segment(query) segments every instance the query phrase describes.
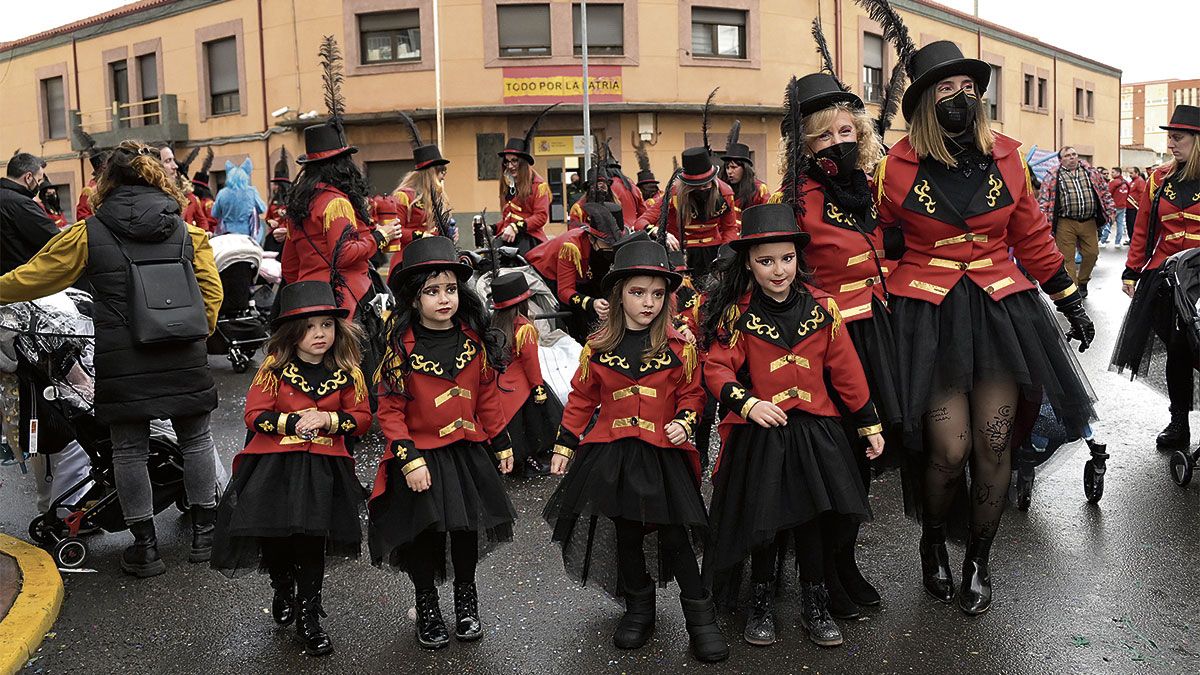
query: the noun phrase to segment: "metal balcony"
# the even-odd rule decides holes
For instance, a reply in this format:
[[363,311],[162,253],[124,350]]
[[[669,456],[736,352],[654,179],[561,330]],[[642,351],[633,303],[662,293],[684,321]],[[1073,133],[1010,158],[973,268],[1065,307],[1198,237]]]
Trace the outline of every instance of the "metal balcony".
[[[124,140],[135,139],[153,144],[162,143],[177,143],[188,140],[188,130],[180,115],[179,101],[175,95],[164,94],[155,99],[125,104],[114,102],[110,108],[83,113],[78,110],[70,110],[72,128],[81,127],[93,137],[98,147],[105,148],[114,147]],[[81,151],[87,149],[80,145],[76,134],[71,134],[72,150]]]

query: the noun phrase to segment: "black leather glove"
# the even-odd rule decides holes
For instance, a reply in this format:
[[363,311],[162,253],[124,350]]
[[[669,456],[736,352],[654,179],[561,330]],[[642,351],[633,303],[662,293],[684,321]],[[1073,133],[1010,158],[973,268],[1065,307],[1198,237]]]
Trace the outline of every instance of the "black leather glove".
[[1079,340],[1079,352],[1083,354],[1095,338],[1095,327],[1083,306],[1083,302],[1077,292],[1068,297],[1056,302],[1057,310],[1067,318],[1071,328],[1066,334],[1067,340]]

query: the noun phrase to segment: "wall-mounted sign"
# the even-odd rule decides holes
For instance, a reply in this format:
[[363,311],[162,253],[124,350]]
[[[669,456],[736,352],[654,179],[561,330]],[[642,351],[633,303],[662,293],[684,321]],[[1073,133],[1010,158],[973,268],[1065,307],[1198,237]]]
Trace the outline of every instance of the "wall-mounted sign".
[[537,136],[534,140],[534,155],[541,156],[571,156],[587,154],[586,138],[580,134],[573,136]]
[[[527,67],[503,67],[503,94],[505,103],[527,103],[582,102],[583,90],[582,68],[578,66],[531,66]],[[596,102],[617,102],[623,100],[621,66],[589,66],[589,100]]]

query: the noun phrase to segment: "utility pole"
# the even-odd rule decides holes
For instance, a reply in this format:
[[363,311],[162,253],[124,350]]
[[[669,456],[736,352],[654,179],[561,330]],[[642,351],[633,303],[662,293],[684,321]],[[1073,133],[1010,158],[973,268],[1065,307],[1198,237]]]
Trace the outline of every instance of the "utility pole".
[[442,98],[440,52],[439,9],[439,0],[432,0],[432,6],[434,41],[435,89],[437,140],[438,145],[445,149],[446,146],[444,124],[444,114]]
[[590,116],[589,91],[588,60],[587,9],[587,0],[581,0],[580,7],[582,68],[583,98],[583,133],[585,140],[585,151],[583,159],[583,177],[586,181],[587,172],[590,168],[592,153],[592,138]]

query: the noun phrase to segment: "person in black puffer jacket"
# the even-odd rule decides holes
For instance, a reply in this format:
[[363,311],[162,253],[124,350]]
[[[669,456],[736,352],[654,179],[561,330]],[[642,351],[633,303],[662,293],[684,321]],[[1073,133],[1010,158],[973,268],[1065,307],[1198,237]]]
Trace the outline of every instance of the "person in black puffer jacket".
[[190,260],[203,297],[210,334],[214,328],[223,293],[206,233],[184,223],[180,214],[185,198],[168,179],[153,149],[137,141],[125,141],[114,151],[98,181],[92,201],[96,216],[61,231],[32,260],[0,277],[0,303],[26,301],[56,293],[85,276],[94,288],[96,341],[96,418],[110,426],[115,478],[123,513],[135,540],[122,556],[122,570],[139,577],[161,574],[166,568],[158,554],[153,519],[153,496],[147,467],[150,419],[170,419],[177,435],[184,461],[184,484],[192,510],[193,540],[190,561],[203,562],[209,560],[216,501],[215,450],[209,426],[209,413],[217,407],[217,390],[208,368],[205,340],[138,345],[126,320],[129,265],[125,254],[136,249],[138,259],[178,257]]

